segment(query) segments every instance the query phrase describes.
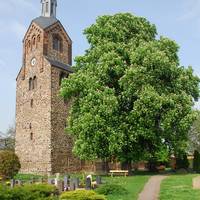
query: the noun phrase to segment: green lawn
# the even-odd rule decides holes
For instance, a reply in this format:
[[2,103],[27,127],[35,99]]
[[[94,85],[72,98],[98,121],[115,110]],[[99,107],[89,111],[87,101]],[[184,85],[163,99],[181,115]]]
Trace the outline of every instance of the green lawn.
[[160,200],[200,200],[200,190],[194,190],[192,187],[192,179],[198,175],[173,175],[163,181],[161,185],[160,198]]
[[142,190],[146,182],[148,181],[149,177],[150,176],[133,176],[131,177],[113,177],[115,178],[107,177],[103,178],[106,182],[111,183],[118,184],[122,186],[128,191],[126,195],[125,194],[121,195],[108,195],[107,198],[109,200],[137,200],[139,194]]

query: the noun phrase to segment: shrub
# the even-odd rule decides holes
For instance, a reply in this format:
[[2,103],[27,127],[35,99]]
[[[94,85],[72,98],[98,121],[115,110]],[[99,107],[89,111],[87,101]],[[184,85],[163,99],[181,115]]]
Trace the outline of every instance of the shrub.
[[196,172],[200,172],[200,155],[198,151],[196,149],[194,152],[193,168],[193,170]]
[[187,158],[187,154],[184,153],[182,154],[177,155],[176,162],[176,169],[188,169],[189,165],[189,162]]
[[109,195],[115,195],[120,194],[118,195],[126,194],[128,191],[126,189],[119,185],[115,184],[107,184],[103,185],[96,189],[95,191],[100,194]]
[[82,190],[78,190],[76,191],[66,192],[61,195],[60,198],[62,200],[106,200],[105,196],[103,195],[99,195],[97,194],[93,191]]
[[19,171],[21,166],[20,165],[19,159],[15,153],[11,151],[0,151],[0,177],[1,175],[4,179],[9,178],[13,178]]
[[58,199],[55,195],[58,193],[56,187],[49,185],[40,184],[36,185],[26,185],[22,187],[16,187],[13,189],[8,188],[10,187],[0,186],[0,200],[54,200]]

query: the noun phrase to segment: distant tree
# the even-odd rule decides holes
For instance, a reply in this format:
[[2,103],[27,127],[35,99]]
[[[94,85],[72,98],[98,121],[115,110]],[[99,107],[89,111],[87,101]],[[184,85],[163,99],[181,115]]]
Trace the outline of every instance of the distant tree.
[[13,178],[18,172],[19,171],[21,166],[19,160],[19,159],[15,153],[11,151],[4,150],[2,151],[1,149],[0,154],[0,176],[4,178],[5,179],[9,178]]
[[9,150],[14,150],[15,146],[15,136],[16,130],[14,125],[12,126],[10,126],[7,131],[7,133],[6,131],[7,137],[5,141],[6,142],[5,145],[6,149]]
[[197,117],[192,126],[189,132],[188,150],[188,153],[189,151],[191,155],[195,150],[196,150],[200,152],[200,111],[197,111]]
[[160,150],[166,150],[161,156],[167,157],[170,153],[185,149],[188,137],[188,132],[195,117],[195,113],[192,108],[194,104],[194,100],[198,100],[199,96],[199,89],[198,85],[200,81],[198,77],[194,75],[191,67],[185,68],[179,65],[178,51],[179,47],[175,42],[169,39],[162,37],[158,39],[155,25],[150,24],[145,18],[134,16],[128,13],[109,16],[105,16],[99,17],[95,23],[85,30],[85,34],[88,40],[90,46],[84,55],[76,58],[75,73],[71,74],[68,79],[64,79],[62,83],[61,94],[65,99],[72,100],[72,105],[69,118],[69,131],[74,137],[75,142],[74,153],[82,159],[101,159],[105,160],[114,157],[131,167],[131,162],[145,159],[158,158]]

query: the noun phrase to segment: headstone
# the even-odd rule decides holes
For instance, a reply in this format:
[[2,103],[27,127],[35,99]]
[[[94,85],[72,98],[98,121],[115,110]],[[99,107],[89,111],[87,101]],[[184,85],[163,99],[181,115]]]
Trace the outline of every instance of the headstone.
[[200,189],[200,176],[193,178],[193,189]]
[[74,178],[73,180],[75,185],[75,189],[79,188],[79,178]]
[[60,179],[60,173],[57,173],[56,176],[55,181],[55,185],[58,186],[58,182]]
[[62,180],[58,180],[57,182],[57,186],[59,193],[62,193],[64,190],[64,185]]
[[49,185],[53,185],[54,183],[54,179],[50,178],[48,178],[48,183]]
[[21,186],[22,184],[21,180],[16,180],[15,183],[15,185]]
[[67,191],[68,189],[68,182],[69,180],[67,176],[65,176],[64,179],[64,191]]
[[96,184],[98,185],[102,184],[102,181],[100,176],[97,176],[96,179]]
[[76,189],[75,186],[73,179],[70,179],[70,190],[72,190],[72,191]]
[[86,188],[84,189],[88,190],[91,190],[91,178],[87,178],[86,181]]
[[15,180],[13,179],[11,179],[10,184],[11,188],[14,188],[15,184]]

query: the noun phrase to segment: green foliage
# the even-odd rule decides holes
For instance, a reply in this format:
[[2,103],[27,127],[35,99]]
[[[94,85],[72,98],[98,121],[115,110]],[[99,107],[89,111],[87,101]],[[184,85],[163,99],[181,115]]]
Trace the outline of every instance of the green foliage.
[[74,153],[82,159],[91,160],[99,158],[105,160],[113,156],[119,160],[129,163],[133,160],[135,161],[144,159],[155,158],[159,160],[165,160],[168,155],[186,149],[188,137],[188,132],[195,118],[196,114],[192,108],[195,100],[199,98],[199,86],[200,79],[194,75],[191,67],[185,68],[179,65],[178,51],[179,47],[175,42],[167,38],[161,37],[158,39],[155,25],[153,25],[144,18],[134,16],[127,13],[110,16],[103,16],[98,18],[94,24],[85,30],[85,34],[88,40],[90,46],[84,55],[76,58],[75,73],[71,74],[68,79],[63,79],[61,90],[61,94],[65,99],[72,100],[72,105],[69,118],[68,117],[69,125],[68,130],[75,138]]
[[5,150],[1,151],[0,152],[0,176],[2,176],[4,178],[12,178],[17,174],[20,169],[21,165],[20,164],[19,159],[15,153],[11,151],[5,151],[7,150],[3,151]]
[[128,191],[122,186],[118,184],[103,184],[105,185],[101,185],[99,188],[98,187],[95,191],[100,194],[109,195],[120,195],[118,194],[122,195],[127,193]]
[[39,185],[26,185],[22,187],[16,187],[13,189],[4,186],[0,186],[0,200],[56,200],[57,198],[58,197],[52,195],[57,195],[58,193],[57,189],[53,186],[41,184],[37,184]]
[[99,195],[97,194],[93,191],[82,190],[78,190],[76,191],[66,192],[62,194],[61,193],[60,199],[63,200],[106,200],[105,196],[103,195]]
[[176,169],[188,169],[189,165],[189,162],[187,158],[187,154],[185,153],[181,153],[177,155],[176,160]]
[[200,171],[200,155],[198,151],[196,149],[194,152],[193,166],[193,169],[194,171],[199,173]]

